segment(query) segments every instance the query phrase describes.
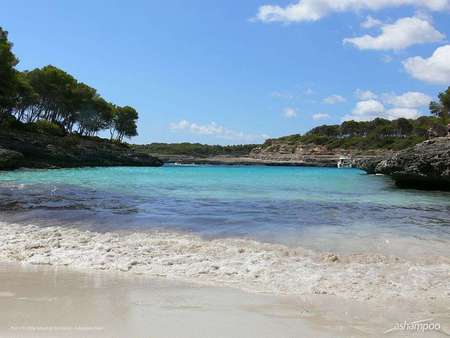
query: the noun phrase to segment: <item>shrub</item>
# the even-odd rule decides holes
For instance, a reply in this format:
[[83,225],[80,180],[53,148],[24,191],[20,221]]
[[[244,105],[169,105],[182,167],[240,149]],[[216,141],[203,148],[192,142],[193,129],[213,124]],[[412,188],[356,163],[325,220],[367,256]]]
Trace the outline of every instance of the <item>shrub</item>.
[[59,125],[46,120],[39,120],[33,124],[37,132],[44,134],[55,136],[65,136],[66,133],[64,129]]
[[0,128],[9,130],[14,129],[23,129],[23,123],[19,121],[14,117],[12,116],[6,116],[2,121],[0,125]]

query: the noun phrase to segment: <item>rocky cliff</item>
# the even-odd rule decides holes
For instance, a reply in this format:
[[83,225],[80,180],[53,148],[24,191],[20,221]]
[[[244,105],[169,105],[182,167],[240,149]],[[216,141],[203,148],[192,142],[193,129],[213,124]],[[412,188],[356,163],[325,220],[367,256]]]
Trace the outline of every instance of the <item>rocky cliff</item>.
[[374,150],[370,151],[364,151],[352,149],[330,149],[325,146],[312,144],[296,143],[290,143],[282,141],[277,141],[273,141],[262,145],[255,148],[250,152],[249,157],[255,159],[263,161],[269,161],[285,163],[295,163],[310,166],[336,167],[338,161],[341,156],[347,156],[358,160],[378,158],[386,155],[386,151],[378,151]]
[[398,186],[425,189],[450,190],[450,137],[439,137],[420,143],[413,147],[408,148],[385,158],[379,158],[371,160],[366,160],[356,161],[356,165],[369,173],[378,173],[391,176],[396,182]]
[[53,168],[72,167],[95,166],[161,166],[163,163],[159,159],[149,155],[134,151],[126,145],[116,144],[100,138],[86,138],[73,135],[61,136],[56,136],[31,132],[2,129],[0,129],[0,169],[14,169],[22,167],[35,168]]

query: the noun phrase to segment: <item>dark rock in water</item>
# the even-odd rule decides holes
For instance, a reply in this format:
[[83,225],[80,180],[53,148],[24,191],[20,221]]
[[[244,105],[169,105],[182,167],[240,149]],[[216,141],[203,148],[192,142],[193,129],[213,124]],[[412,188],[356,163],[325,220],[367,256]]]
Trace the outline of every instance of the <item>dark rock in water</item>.
[[23,154],[19,153],[19,152],[6,149],[0,147],[0,170],[12,169],[16,169],[19,168],[24,158]]
[[53,168],[72,167],[95,166],[160,166],[164,163],[157,158],[143,153],[136,152],[125,144],[117,144],[101,138],[90,138],[73,135],[64,136],[64,137],[31,132],[1,129],[0,132],[0,147],[3,152],[0,152],[0,169],[14,169],[19,167],[38,168]]
[[399,187],[435,190],[450,190],[450,137],[439,137],[421,143],[414,146],[398,152],[386,159],[380,159],[366,162],[362,161],[356,164],[359,168],[372,174],[379,173],[391,176]]
[[376,172],[392,176],[398,185],[404,187],[411,187],[425,189],[429,189],[450,190],[450,137],[442,137],[429,140],[395,154],[390,158],[379,163],[376,168]]
[[376,168],[381,161],[385,158],[379,157],[367,157],[365,158],[359,158],[354,160],[353,162],[353,166],[360,169],[365,171],[369,174],[376,174]]

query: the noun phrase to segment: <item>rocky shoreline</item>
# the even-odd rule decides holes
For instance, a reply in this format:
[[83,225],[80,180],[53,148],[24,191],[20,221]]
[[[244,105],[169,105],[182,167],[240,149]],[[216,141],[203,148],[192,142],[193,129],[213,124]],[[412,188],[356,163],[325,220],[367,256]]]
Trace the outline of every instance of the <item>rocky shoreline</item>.
[[0,170],[10,170],[24,167],[29,168],[54,168],[77,167],[102,166],[160,166],[164,163],[157,158],[144,153],[137,152],[123,144],[114,143],[104,139],[98,138],[89,138],[72,135],[62,136],[54,136],[50,135],[23,131],[19,132],[2,129],[0,132]]
[[351,159],[352,166],[365,171],[369,174],[381,174],[391,176],[399,187],[433,190],[450,190],[450,137],[440,137],[429,140],[398,152],[366,151],[339,149],[330,150],[323,146],[299,144],[272,143],[270,147],[260,146],[255,148],[246,156],[227,156],[197,157],[181,155],[151,155],[138,151],[127,145],[111,142],[105,139],[81,137],[73,135],[59,136],[31,132],[0,129],[0,170],[11,170],[21,168],[55,168],[101,166],[161,166],[165,163],[187,165],[250,165],[336,167],[342,155]]
[[414,146],[398,152],[391,156],[357,160],[354,165],[370,174],[382,174],[387,175],[393,178],[399,187],[424,189],[431,190],[446,190],[450,191],[450,137],[439,137],[418,144]]
[[268,159],[261,159],[248,156],[237,157],[229,156],[214,156],[205,158],[177,155],[156,155],[165,163],[170,164],[193,165],[254,165],[277,166],[300,166],[323,167],[336,167],[340,156],[312,156],[301,159],[283,160],[266,158]]
[[331,150],[324,146],[308,144],[292,144],[273,141],[270,146],[262,145],[256,147],[247,156],[230,156],[224,155],[205,157],[201,157],[178,155],[169,155],[153,154],[166,163],[173,164],[191,164],[230,165],[256,165],[279,166],[299,166],[322,167],[336,167],[341,157],[346,157],[358,161],[371,160],[387,156],[390,152],[376,150],[366,151],[351,149],[335,149]]

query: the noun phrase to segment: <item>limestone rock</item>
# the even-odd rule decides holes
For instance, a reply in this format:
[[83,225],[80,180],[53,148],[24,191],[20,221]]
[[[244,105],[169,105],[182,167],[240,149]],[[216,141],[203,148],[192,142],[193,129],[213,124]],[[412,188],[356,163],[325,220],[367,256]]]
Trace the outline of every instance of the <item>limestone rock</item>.
[[450,190],[450,137],[439,137],[418,144],[413,147],[408,148],[398,152],[384,159],[376,159],[365,161],[358,161],[357,167],[369,173],[379,173],[391,176],[395,181],[398,186],[410,188],[444,190]]
[[442,137],[429,140],[395,154],[390,158],[379,163],[376,168],[376,172],[392,176],[399,186],[408,187],[413,187],[425,189],[429,189],[450,190],[450,137]]

